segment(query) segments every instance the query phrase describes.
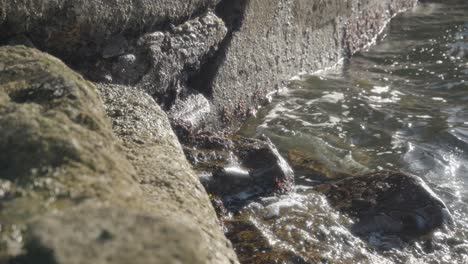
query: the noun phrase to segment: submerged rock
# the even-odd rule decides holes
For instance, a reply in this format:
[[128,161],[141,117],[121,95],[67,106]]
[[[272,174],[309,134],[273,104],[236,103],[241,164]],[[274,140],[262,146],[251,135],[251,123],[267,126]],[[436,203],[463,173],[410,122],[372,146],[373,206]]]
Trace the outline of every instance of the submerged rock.
[[452,225],[453,221],[450,212],[444,203],[427,185],[422,179],[416,176],[394,172],[377,172],[360,176],[348,178],[328,184],[319,185],[314,189],[325,194],[333,207],[356,218],[357,222],[353,225],[352,230],[355,234],[365,236],[372,233],[395,234],[407,239],[426,235],[439,228]]

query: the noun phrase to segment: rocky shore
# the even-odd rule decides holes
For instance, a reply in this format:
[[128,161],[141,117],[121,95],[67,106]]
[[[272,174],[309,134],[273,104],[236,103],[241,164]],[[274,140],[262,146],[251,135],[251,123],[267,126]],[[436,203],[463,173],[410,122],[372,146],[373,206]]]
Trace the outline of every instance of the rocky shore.
[[[293,171],[269,140],[237,138],[230,135],[244,119],[256,112],[292,76],[304,71],[313,71],[330,66],[368,45],[392,16],[415,5],[416,0],[327,0],[323,1],[295,0],[204,0],[184,1],[146,0],[78,1],[0,0],[0,146],[0,263],[239,263],[238,258],[217,217],[207,191],[234,205],[238,193],[247,192],[255,196],[290,191],[294,182]],[[200,179],[192,165],[209,175]],[[431,229],[440,226],[440,221],[422,228]],[[435,201],[437,211],[446,208]],[[323,193],[334,197],[329,187]]]

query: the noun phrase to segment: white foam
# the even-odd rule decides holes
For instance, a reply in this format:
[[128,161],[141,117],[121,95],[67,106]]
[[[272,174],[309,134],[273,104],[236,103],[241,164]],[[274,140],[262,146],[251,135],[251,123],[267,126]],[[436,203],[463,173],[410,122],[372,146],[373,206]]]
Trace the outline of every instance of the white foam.
[[332,103],[337,103],[344,100],[344,95],[343,93],[335,92],[331,92],[327,93],[320,98],[320,101]]
[[388,93],[390,89],[390,86],[374,86],[372,90],[370,91],[377,94]]

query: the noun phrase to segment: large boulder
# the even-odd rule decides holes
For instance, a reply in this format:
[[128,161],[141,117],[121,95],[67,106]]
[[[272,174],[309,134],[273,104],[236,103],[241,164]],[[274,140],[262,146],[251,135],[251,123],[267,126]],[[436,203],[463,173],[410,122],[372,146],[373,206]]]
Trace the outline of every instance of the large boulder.
[[10,264],[39,264],[62,263],[72,264],[91,263],[136,263],[140,264],[155,263],[173,264],[186,263],[203,264],[208,262],[208,253],[199,229],[190,227],[189,220],[182,217],[174,218],[167,218],[143,214],[132,209],[125,209],[99,205],[85,205],[59,213],[48,215],[31,223],[25,235],[26,247],[26,254],[19,256],[12,260]]
[[113,123],[113,130],[122,141],[126,157],[138,171],[134,178],[139,184],[144,193],[144,199],[159,216],[177,217],[184,216],[191,220],[191,224],[202,230],[201,237],[204,247],[208,248],[208,263],[224,263],[237,262],[237,258],[230,247],[231,243],[225,238],[217,221],[216,214],[211,205],[207,194],[185,157],[181,145],[172,130],[168,118],[151,96],[141,90],[126,86],[119,85],[99,84],[98,86],[104,100],[107,112]]
[[104,49],[106,45],[116,41],[124,36],[128,37],[140,35],[145,32],[149,32],[164,28],[171,24],[178,24],[197,14],[201,13],[216,5],[219,0],[198,0],[192,1],[176,0],[50,0],[0,0],[0,35],[4,39],[10,36],[22,34],[27,34],[39,48],[61,55],[69,55],[74,54],[81,49],[86,49],[90,51],[98,51]]
[[68,68],[59,60],[36,50],[23,47],[1,47],[0,52],[0,156],[0,221],[2,225],[0,236],[0,262],[23,263],[97,263],[149,263],[236,263],[237,259],[217,223],[216,216],[206,193],[191,169],[171,128],[167,117],[150,96],[132,88],[110,87],[106,90],[107,111],[113,118],[113,126],[109,121],[96,87]]

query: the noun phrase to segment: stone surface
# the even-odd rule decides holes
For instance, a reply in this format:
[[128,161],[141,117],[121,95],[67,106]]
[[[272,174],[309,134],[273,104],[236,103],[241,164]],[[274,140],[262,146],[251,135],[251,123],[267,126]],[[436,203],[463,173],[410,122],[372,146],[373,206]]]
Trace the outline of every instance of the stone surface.
[[438,228],[449,227],[454,223],[448,209],[441,199],[432,191],[422,179],[416,176],[394,172],[377,172],[355,177],[351,177],[331,183],[317,186],[316,190],[325,194],[333,206],[339,210],[354,216],[357,220],[353,227],[353,232],[359,235],[368,235],[374,232],[378,232],[386,234],[395,234],[407,239],[429,234]]
[[218,45],[224,38],[227,32],[226,28],[223,21],[213,13],[209,12],[205,15],[189,21],[175,28],[169,32],[156,32],[142,36],[138,42],[145,54],[149,55],[151,65],[149,70],[142,78],[137,86],[153,95],[164,108],[169,108],[176,98],[187,96],[188,90],[187,84],[189,77],[199,72],[201,64],[214,54],[218,47]]
[[1,200],[0,220],[2,224],[0,250],[0,258],[6,252],[14,253],[21,244],[21,230],[29,219],[49,211],[72,205],[84,200],[93,199],[106,200],[122,206],[134,206],[141,209],[139,195],[141,191],[132,178],[134,171],[130,163],[120,154],[119,146],[113,134],[95,87],[90,83],[69,69],[57,59],[36,50],[19,47],[2,47],[0,51],[0,128],[0,177],[9,188],[3,191],[7,198]]
[[57,214],[51,214],[32,222],[25,236],[27,254],[19,256],[9,263],[14,264],[34,264],[65,263],[70,264],[93,263],[132,263],[145,264],[149,263],[172,264],[187,263],[202,264],[207,263],[208,255],[207,248],[203,246],[200,230],[196,228],[190,228],[190,221],[182,217],[169,219],[161,217],[142,214],[131,209],[115,208],[107,206],[85,205]]
[[[150,96],[137,89],[117,86],[105,87],[106,110],[113,122],[111,126],[96,87],[72,71],[57,59],[36,50],[20,47],[0,47],[0,191],[0,221],[2,225],[0,233],[0,262],[27,263],[39,257],[46,263],[107,263],[109,255],[125,263],[134,255],[134,263],[148,263],[148,259],[156,257],[155,263],[194,263],[236,263],[237,259],[217,222],[214,210],[211,206],[207,195],[184,156],[181,147],[172,131],[167,117]],[[109,229],[101,234],[106,243],[91,241],[98,230],[105,227]],[[177,252],[164,246],[177,246]],[[159,232],[161,241],[153,241]]]
[[[156,99],[157,103],[166,111],[176,108],[171,114],[180,117],[181,108],[198,108],[201,101],[208,96],[203,90],[190,89],[190,78],[198,74],[203,63],[214,55],[227,32],[224,22],[212,12],[208,12],[199,17],[189,20],[182,24],[166,30],[144,34],[128,45],[125,40],[111,42],[104,57],[80,62],[76,64],[77,69],[90,79],[100,83],[108,83],[126,85],[137,87],[147,92]],[[208,114],[203,111],[196,115],[202,118]],[[183,102],[184,106],[173,106],[175,103],[179,105]],[[129,48],[121,48],[126,45]],[[175,114],[176,110],[180,113]],[[196,121],[191,123],[200,123]]]
[[185,157],[178,139],[172,131],[168,118],[151,96],[141,90],[125,86],[98,84],[105,102],[106,110],[113,123],[113,129],[122,141],[127,158],[136,169],[137,173],[134,177],[143,190],[145,200],[160,216],[177,217],[181,215],[190,219],[192,224],[201,230],[201,240],[208,251],[208,263],[224,263],[237,262],[237,258],[231,248],[230,243],[224,236],[206,192]]
[[292,189],[294,184],[294,174],[290,166],[280,154],[272,142],[267,138],[262,140],[235,136],[230,138],[208,133],[192,135],[187,137],[186,142],[189,146],[185,146],[185,152],[192,164],[204,175],[201,179],[205,187],[210,194],[223,198],[228,205],[233,200],[251,198],[261,195],[265,195],[275,193],[284,193]]
[[216,10],[226,22],[231,31],[215,59],[207,64],[203,72],[204,81],[200,86],[211,91],[213,101],[214,125],[218,127],[235,125],[237,120],[244,118],[247,111],[260,105],[268,94],[284,86],[287,80],[301,72],[313,72],[333,65],[346,56],[354,53],[365,46],[378,34],[389,19],[398,12],[415,5],[417,0],[323,0],[319,1],[301,0],[247,0],[243,1],[223,1]]
[[165,28],[170,24],[180,24],[189,18],[206,11],[207,9],[216,5],[219,0],[196,0],[192,1],[178,0],[96,0],[92,1],[88,0],[0,0],[0,34],[3,39],[19,34],[27,33],[37,46],[62,57],[73,55],[97,55],[115,36],[122,35],[130,37]]

